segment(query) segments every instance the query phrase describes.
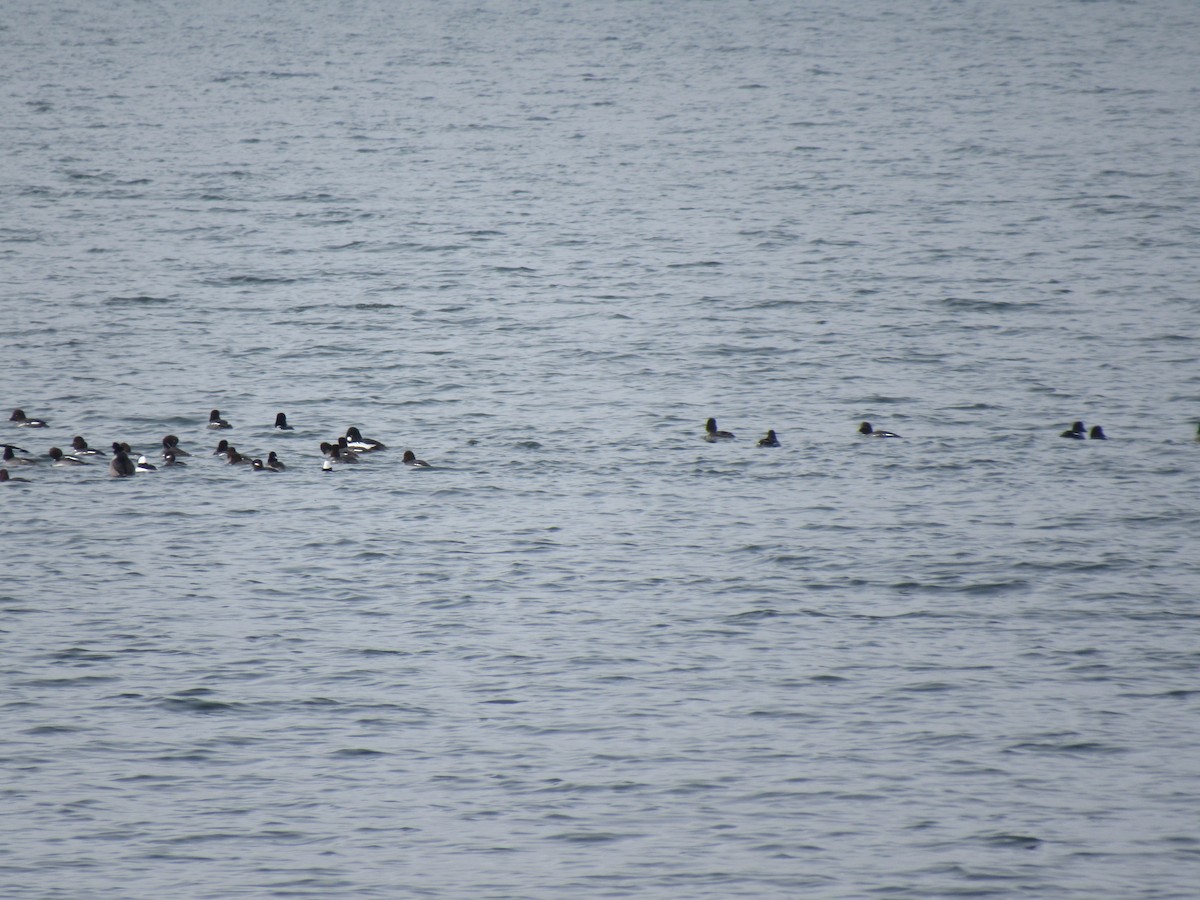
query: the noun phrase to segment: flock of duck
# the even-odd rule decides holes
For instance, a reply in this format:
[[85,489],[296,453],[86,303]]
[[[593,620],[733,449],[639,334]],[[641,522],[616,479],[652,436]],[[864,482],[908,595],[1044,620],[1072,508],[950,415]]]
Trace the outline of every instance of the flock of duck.
[[[50,448],[46,455],[55,467],[78,467],[106,461],[108,474],[114,477],[130,477],[139,473],[155,472],[162,468],[183,467],[187,465],[183,460],[194,455],[182,448],[177,435],[167,434],[161,440],[161,463],[155,464],[143,453],[134,461],[135,454],[128,443],[113,441],[110,452],[90,447],[83,435],[74,436],[69,454],[56,446]],[[386,450],[386,446],[380,441],[364,437],[356,426],[350,426],[344,435],[320,444],[323,472],[333,472],[335,465],[357,464],[361,455]],[[272,449],[265,459],[242,454],[226,439],[221,439],[210,455],[222,458],[228,465],[245,465],[257,472],[283,472],[287,467]],[[28,480],[14,477],[8,472],[8,467],[36,466],[41,459],[20,455],[30,451],[6,442],[3,446],[3,465],[0,469],[0,483]],[[8,421],[17,427],[33,429],[48,428],[48,423],[42,419],[28,417],[19,407],[13,411]],[[207,428],[217,431],[226,431],[233,427],[216,408],[210,412]],[[431,468],[429,463],[417,458],[413,451],[405,450],[401,462],[413,468]],[[295,430],[281,411],[275,418],[274,428],[285,432]]]
[[[180,447],[178,436],[168,434],[162,438],[161,464],[151,463],[146,455],[139,455],[135,463],[133,451],[127,443],[113,441],[107,472],[114,477],[129,477],[141,472],[153,472],[163,468],[186,466],[182,459],[193,455]],[[320,443],[323,472],[333,472],[335,465],[356,464],[360,456],[387,449],[380,441],[364,437],[356,426],[350,426],[344,434],[333,440]],[[265,459],[243,455],[226,439],[221,439],[212,453],[231,465],[246,465],[257,472],[282,472],[287,468],[272,449]],[[90,447],[82,435],[73,437],[70,454],[52,446],[47,454],[53,466],[83,466],[108,457],[108,453]],[[0,469],[0,482],[26,480],[11,477],[7,466],[35,466],[40,460],[17,454],[30,452],[16,445],[5,443],[3,447],[3,465]],[[1097,425],[1088,430],[1082,421],[1076,421],[1060,437],[1079,440],[1107,440],[1103,428]],[[49,427],[45,420],[29,417],[19,408],[14,410],[8,421],[17,427],[36,429]],[[710,443],[735,439],[734,433],[719,429],[714,417],[706,421],[704,439]],[[861,436],[876,438],[901,438],[897,433],[876,428],[864,420],[857,430]],[[225,432],[233,427],[216,408],[210,412],[207,428]],[[428,463],[416,457],[413,451],[405,450],[401,461],[412,468],[430,468]],[[756,444],[760,447],[781,447],[778,436],[772,428]],[[280,431],[292,431],[285,413],[279,412],[273,427]],[[1196,438],[1200,442],[1200,426]]]

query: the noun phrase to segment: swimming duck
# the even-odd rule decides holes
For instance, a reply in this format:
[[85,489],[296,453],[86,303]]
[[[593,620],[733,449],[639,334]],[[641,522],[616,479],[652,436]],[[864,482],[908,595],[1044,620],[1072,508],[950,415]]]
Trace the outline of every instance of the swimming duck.
[[115,477],[130,477],[134,475],[137,470],[135,464],[129,458],[125,451],[120,444],[114,442],[113,447],[113,457],[109,464],[109,475]]
[[762,447],[777,447],[781,446],[775,431],[772,429],[767,432],[766,436],[759,440],[757,446]]
[[251,458],[239,453],[233,445],[228,445],[225,452],[227,464],[235,465],[248,464],[252,462]]
[[252,460],[252,470],[256,472],[274,472],[275,470],[266,466],[261,458],[256,458]]
[[10,417],[10,421],[15,423],[19,427],[43,428],[48,426],[44,420],[29,418],[25,415],[24,411],[20,409],[14,409]]
[[266,467],[274,471],[284,471],[287,467],[278,459],[275,451],[270,451],[266,463]]
[[36,460],[32,458],[17,456],[14,451],[29,452],[21,448],[8,444],[4,444],[3,459],[5,465],[20,466],[36,464]]
[[350,449],[360,452],[367,452],[386,449],[385,445],[379,441],[368,438],[364,438],[358,428],[354,426],[349,426],[346,432],[345,437],[349,443]]
[[207,427],[211,429],[229,429],[233,427],[222,418],[218,409],[212,409],[210,412],[209,421]]
[[346,457],[353,458],[353,461],[357,461],[357,457],[360,452],[370,452],[368,451],[360,451],[351,447],[347,438],[343,436],[338,438],[337,447],[344,461],[352,461]]
[[715,418],[710,417],[706,423],[706,433],[705,440],[709,442],[714,442],[724,440],[733,440],[735,436],[732,432],[718,430]]
[[899,434],[890,431],[874,429],[869,422],[863,421],[858,429],[858,433],[862,435],[881,438],[901,438]]
[[225,455],[229,447],[228,440],[222,439],[218,444],[212,455],[215,456],[220,456]]
[[168,453],[173,454],[176,458],[192,456],[189,452],[179,447],[179,438],[172,434],[168,434],[162,439],[163,453],[164,459]]
[[89,447],[87,441],[81,436],[78,435],[73,438],[72,445],[73,455],[80,458],[94,456],[107,456],[104,452]]
[[325,459],[322,464],[322,469],[323,473],[331,473],[333,470],[333,466],[331,460]]
[[145,455],[141,455],[137,462],[136,471],[141,472],[146,472],[157,471],[157,466],[150,463]]
[[48,454],[53,461],[52,465],[65,467],[86,465],[85,461],[75,456],[65,455],[61,449],[57,447],[51,447]]
[[28,479],[17,477],[12,477],[6,468],[0,468],[0,483],[28,483]]
[[416,458],[415,453],[410,450],[406,450],[403,455],[402,462],[405,464],[415,468],[429,468],[430,464],[423,460]]
[[1089,433],[1089,438],[1097,440],[1107,440],[1106,436],[1101,426],[1096,425],[1092,427]]
[[1060,436],[1066,438],[1082,440],[1086,438],[1087,432],[1083,421],[1075,421],[1071,429],[1061,432]]
[[332,445],[330,452],[330,459],[335,462],[350,464],[357,464],[359,461],[357,454],[349,450],[343,451],[341,447],[337,445]]
[[163,454],[164,464],[163,462],[164,467],[185,467],[187,464],[178,460],[175,453],[169,450],[164,450]]
[[281,430],[294,430],[292,426],[287,423],[287,418],[285,413],[279,412],[276,417],[274,425],[275,428]]

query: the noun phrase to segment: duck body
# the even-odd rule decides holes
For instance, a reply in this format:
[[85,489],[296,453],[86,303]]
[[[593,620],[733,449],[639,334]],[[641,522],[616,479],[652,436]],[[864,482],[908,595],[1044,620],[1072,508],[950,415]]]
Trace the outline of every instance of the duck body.
[[270,451],[266,463],[266,467],[271,470],[279,472],[286,470],[286,466],[278,458],[275,451]]
[[1101,426],[1097,425],[1091,428],[1089,434],[1089,438],[1095,440],[1107,440],[1107,437]]
[[138,460],[135,468],[137,472],[148,472],[157,471],[157,466],[150,463],[145,455],[141,455]]
[[163,467],[185,467],[187,464],[178,460],[175,453],[168,450],[164,450],[163,457]]
[[218,409],[211,409],[207,427],[210,429],[229,429],[233,427],[227,421],[222,418]]
[[718,430],[716,419],[711,417],[706,422],[706,431],[705,440],[709,442],[725,441],[734,439],[735,435],[731,432]]
[[66,455],[59,447],[52,447],[49,451],[49,455],[53,461],[52,465],[60,467],[67,467],[82,466],[88,464],[82,459],[72,455]]
[[90,448],[86,440],[81,436],[78,435],[73,438],[72,445],[72,451],[73,455],[79,458],[102,456],[107,456],[104,452],[96,449]]
[[1082,421],[1075,421],[1071,428],[1065,431],[1061,432],[1060,436],[1064,438],[1082,440],[1087,437],[1087,431]]
[[137,469],[133,461],[128,456],[120,444],[114,443],[113,448],[113,457],[110,461],[108,471],[110,476],[117,477],[131,477],[136,473]]
[[179,447],[179,438],[173,434],[165,435],[162,441],[163,450],[162,452],[164,459],[169,452],[176,458],[192,456],[189,452]]
[[349,426],[344,436],[348,444],[349,448],[358,452],[369,452],[387,449],[384,444],[376,440],[368,438],[364,438],[358,428],[354,426]]
[[876,429],[868,422],[864,421],[859,426],[858,433],[865,436],[880,438],[901,438],[899,434],[889,431]]
[[777,447],[781,446],[775,431],[772,429],[767,432],[766,436],[759,440],[757,446],[762,447]]
[[414,452],[410,450],[406,450],[403,455],[402,462],[407,465],[414,468],[431,468],[429,463],[416,457]]
[[287,431],[294,430],[293,426],[288,424],[286,414],[282,412],[278,412],[273,426],[277,429]]
[[16,451],[27,452],[22,448],[5,443],[3,453],[3,462],[5,466],[25,466],[37,464],[35,459],[16,455]]
[[22,409],[13,409],[10,421],[15,423],[19,427],[42,428],[48,427],[46,421],[39,419],[27,417]]

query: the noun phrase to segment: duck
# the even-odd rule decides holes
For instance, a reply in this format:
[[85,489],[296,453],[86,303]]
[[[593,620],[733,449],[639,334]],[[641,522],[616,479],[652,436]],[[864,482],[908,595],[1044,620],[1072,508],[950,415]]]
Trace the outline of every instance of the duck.
[[157,466],[150,463],[145,455],[141,455],[137,462],[136,471],[141,472],[146,472],[157,471]]
[[354,426],[349,426],[344,436],[348,442],[351,449],[358,452],[367,452],[386,449],[385,445],[379,441],[372,439],[363,437],[359,429]]
[[1095,440],[1106,440],[1107,438],[1101,426],[1097,425],[1092,427],[1089,433],[1089,438]]
[[251,464],[251,458],[239,453],[233,445],[228,445],[225,452],[227,464],[234,465]]
[[3,460],[5,465],[19,466],[32,465],[36,464],[36,460],[28,457],[17,456],[15,451],[28,452],[22,448],[5,443],[3,453]]
[[423,460],[416,458],[415,453],[410,450],[406,450],[403,455],[402,462],[407,465],[414,468],[431,468],[430,464]]
[[256,458],[252,460],[251,466],[253,471],[258,472],[275,472],[276,470],[268,467],[264,464],[263,460],[259,458]]
[[341,447],[337,445],[332,445],[330,452],[330,459],[335,462],[350,464],[356,464],[359,462],[358,455],[353,451],[348,450],[343,451]]
[[706,432],[705,441],[712,442],[734,439],[735,435],[731,432],[718,430],[716,419],[711,417],[706,421]]
[[342,457],[357,457],[360,453],[371,452],[366,450],[360,450],[352,448],[347,438],[343,436],[338,438],[337,446]]
[[28,483],[28,479],[17,477],[12,477],[6,468],[0,468],[0,483]]
[[164,467],[185,467],[187,464],[178,460],[175,453],[169,450],[164,450],[163,455],[164,462],[163,463]]
[[218,444],[212,455],[215,456],[220,456],[225,455],[229,447],[228,440],[222,439]]
[[320,443],[319,447],[323,456],[327,459],[333,459],[334,455],[333,453],[334,445],[324,441]]
[[858,433],[862,435],[880,438],[901,438],[899,434],[890,431],[874,429],[869,422],[864,421],[859,426]]
[[276,416],[274,427],[277,429],[287,431],[294,430],[293,426],[288,424],[286,414],[283,412],[278,412]]
[[168,434],[162,439],[163,453],[164,459],[169,452],[176,457],[187,457],[192,455],[189,452],[179,447],[179,438],[172,434]]
[[277,472],[284,471],[286,468],[285,464],[278,459],[275,451],[270,451],[266,463],[267,468]]
[[1060,436],[1066,438],[1084,440],[1087,433],[1084,423],[1081,421],[1076,421],[1071,428],[1065,431],[1061,432]]
[[233,427],[225,420],[222,419],[218,409],[211,409],[207,427],[211,429],[229,429]]
[[61,467],[86,465],[87,463],[82,459],[72,455],[65,455],[61,449],[57,447],[51,447],[48,454],[53,461],[52,465]]
[[322,473],[332,473],[334,468],[330,459],[325,459],[322,464]]
[[19,427],[43,428],[47,426],[47,422],[40,419],[30,418],[26,416],[23,410],[18,408],[13,410],[10,421],[15,423]]
[[87,441],[81,436],[77,435],[73,438],[72,445],[72,452],[74,456],[81,458],[99,456],[106,456],[107,454],[102,451],[89,447]]
[[108,472],[110,476],[117,477],[131,477],[136,473],[137,469],[133,462],[126,453],[119,443],[113,442],[113,457],[109,464]]
[[766,436],[759,440],[757,446],[760,447],[777,447],[781,446],[775,431],[772,429],[767,432]]

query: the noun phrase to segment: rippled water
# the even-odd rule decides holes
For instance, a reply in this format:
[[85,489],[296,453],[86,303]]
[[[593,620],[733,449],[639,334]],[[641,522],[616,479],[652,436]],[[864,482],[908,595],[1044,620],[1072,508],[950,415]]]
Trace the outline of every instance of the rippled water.
[[[0,423],[0,437],[43,459],[0,490],[3,534],[0,893],[16,897],[601,897],[1193,897],[1200,883],[1197,557],[1200,91],[1194,59],[1200,25],[1190,2],[727,3],[153,4],[112,1],[23,7],[0,26],[4,403],[51,422],[43,432]],[[98,448],[120,439],[151,455],[168,432],[195,454],[186,468],[121,479],[50,467],[45,451],[81,433]],[[325,475],[317,445],[355,424],[390,449]],[[276,449],[290,470],[259,475],[208,456],[220,435],[256,456]],[[1078,418],[1105,427],[1107,443],[1058,437]],[[858,438],[862,419],[904,434],[903,441]],[[235,425],[223,436],[204,428],[214,406]],[[709,415],[737,440],[701,441]],[[410,446],[434,468],[403,467]],[[754,447],[769,427],[784,446]],[[297,430],[269,427],[281,409]]]

